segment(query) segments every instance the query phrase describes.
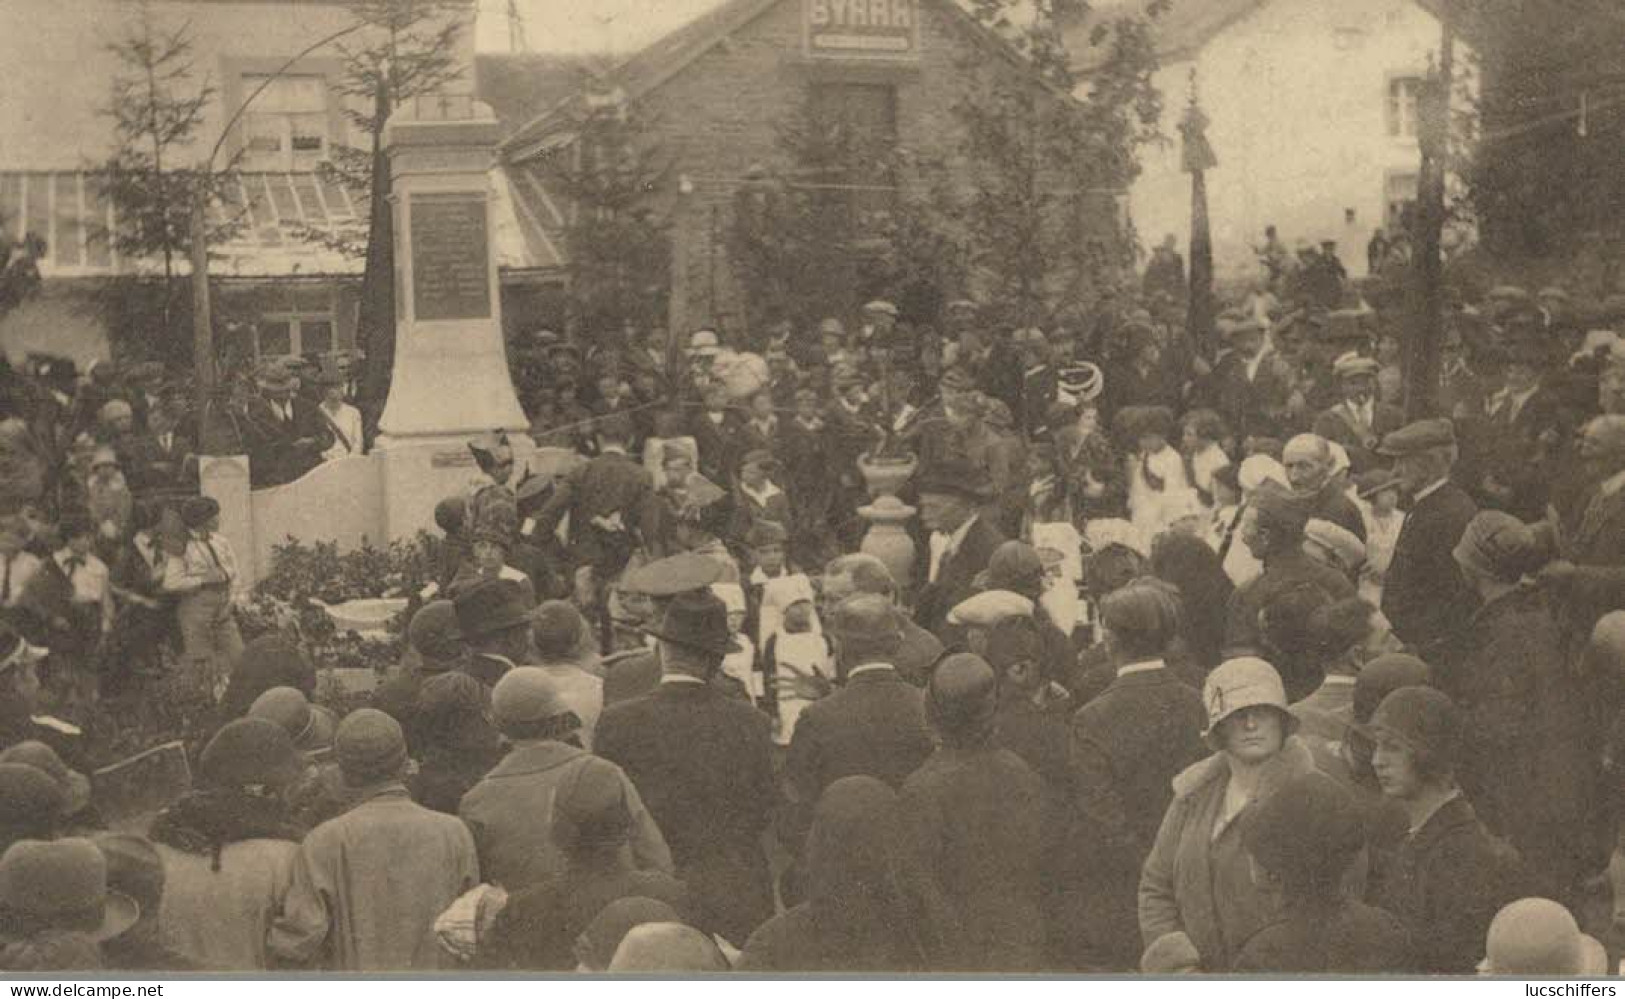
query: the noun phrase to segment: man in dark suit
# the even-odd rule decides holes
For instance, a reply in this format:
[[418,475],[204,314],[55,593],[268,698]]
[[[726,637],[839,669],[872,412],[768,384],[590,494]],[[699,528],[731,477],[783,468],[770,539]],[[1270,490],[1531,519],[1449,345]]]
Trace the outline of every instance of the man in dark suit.
[[1322,438],[1342,445],[1348,454],[1352,474],[1360,474],[1383,463],[1374,451],[1382,437],[1404,426],[1403,412],[1396,407],[1377,400],[1377,377],[1380,367],[1377,361],[1348,352],[1334,362],[1333,370],[1343,401],[1319,413],[1314,422],[1312,431]]
[[570,514],[569,547],[576,571],[589,570],[589,579],[578,581],[578,598],[591,594],[591,608],[602,609],[609,584],[624,570],[634,549],[650,542],[658,532],[658,510],[651,473],[628,455],[634,428],[625,414],[617,414],[595,425],[597,455],[559,482],[551,497],[536,515],[532,537],[550,537],[566,513]]
[[698,452],[697,471],[715,484],[726,487],[732,482],[740,452],[737,450],[744,438],[745,420],[739,413],[729,407],[728,390],[719,383],[706,386],[700,411],[693,414],[688,421],[688,431],[695,440]]
[[1475,420],[1479,445],[1475,450],[1484,467],[1466,485],[1481,502],[1530,522],[1542,518],[1551,493],[1551,481],[1566,470],[1558,452],[1561,444],[1569,440],[1578,421],[1567,416],[1564,395],[1541,376],[1551,354],[1547,344],[1522,339],[1508,344],[1503,387],[1485,399],[1483,415]]
[[1208,752],[1200,734],[1206,723],[1202,697],[1165,664],[1164,654],[1179,634],[1179,596],[1156,583],[1135,582],[1106,596],[1100,605],[1101,625],[1116,675],[1107,689],[1072,715],[1069,758],[1080,826],[1073,843],[1088,843],[1074,870],[1077,889],[1062,909],[1073,948],[1068,956],[1080,968],[1121,971],[1136,968],[1142,947],[1137,918],[1138,877],[1172,797],[1172,779]]
[[[1304,529],[1310,516],[1303,500],[1268,482],[1254,493],[1242,526],[1242,541],[1262,564],[1264,572],[1231,594],[1227,611],[1224,649],[1227,656],[1266,654],[1259,622],[1260,612],[1282,594],[1303,586],[1318,587],[1334,600],[1355,596],[1354,586],[1342,572],[1312,560],[1303,551]],[[1304,677],[1298,696],[1306,696],[1318,686],[1322,677]],[[1293,680],[1288,677],[1289,695],[1293,692]]]
[[1191,403],[1218,411],[1239,440],[1251,436],[1282,437],[1288,422],[1288,412],[1294,387],[1290,366],[1277,354],[1267,349],[1264,326],[1253,316],[1236,311],[1229,311],[1219,317],[1217,324],[1227,348],[1219,357],[1212,371],[1198,383]]
[[838,556],[826,565],[821,584],[821,599],[825,608],[837,607],[849,597],[860,594],[879,595],[899,609],[900,643],[888,660],[904,680],[916,687],[924,688],[930,668],[942,656],[943,644],[934,634],[919,626],[900,606],[899,587],[885,564],[873,555],[859,552]]
[[1555,588],[1556,604],[1564,610],[1570,642],[1584,646],[1597,622],[1606,613],[1625,605],[1625,416],[1605,415],[1590,420],[1581,439],[1578,455],[1592,483],[1553,545],[1557,557],[1540,571],[1541,580]]
[[1022,432],[1028,440],[1047,436],[1048,413],[1058,396],[1058,374],[1050,362],[1051,346],[1041,331],[1035,328],[1016,331],[1012,338],[1023,368],[1020,397],[1021,409],[1019,414]]
[[995,549],[1006,539],[981,510],[993,494],[986,471],[963,457],[947,458],[935,467],[924,469],[919,486],[921,523],[929,532],[927,581],[916,599],[915,622],[947,643],[952,636],[945,620],[951,608],[976,593],[975,578],[986,569]]
[[1390,622],[1395,635],[1425,661],[1432,661],[1438,646],[1451,638],[1454,629],[1467,623],[1477,602],[1459,573],[1452,552],[1478,508],[1471,498],[1449,478],[1457,453],[1454,428],[1448,419],[1417,421],[1385,437],[1378,452],[1395,460],[1395,472],[1414,502],[1398,538],[1384,584],[1381,609]]
[[260,488],[284,484],[295,480],[321,463],[323,454],[334,445],[335,438],[313,401],[295,395],[298,380],[285,370],[278,368],[266,372],[258,382],[260,392],[247,403],[247,420],[253,487]]
[[788,754],[785,775],[797,802],[811,809],[826,786],[843,777],[859,775],[876,777],[896,789],[930,754],[934,746],[925,718],[921,691],[900,677],[892,660],[903,638],[896,608],[883,595],[861,594],[846,598],[831,614],[826,626],[836,640],[845,687],[807,707],[798,719]]
[[621,766],[632,780],[670,846],[677,874],[693,891],[697,926],[732,941],[742,941],[774,912],[769,869],[761,838],[777,805],[768,718],[747,703],[726,697],[709,683],[731,646],[725,604],[708,590],[673,598],[660,622],[650,633],[657,638],[662,675],[660,685],[650,694],[606,707],[593,738],[597,754]]
[[139,497],[171,498],[197,492],[197,469],[195,441],[180,432],[178,414],[169,404],[162,402],[148,411],[147,420],[148,431],[134,438],[129,459],[132,488]]

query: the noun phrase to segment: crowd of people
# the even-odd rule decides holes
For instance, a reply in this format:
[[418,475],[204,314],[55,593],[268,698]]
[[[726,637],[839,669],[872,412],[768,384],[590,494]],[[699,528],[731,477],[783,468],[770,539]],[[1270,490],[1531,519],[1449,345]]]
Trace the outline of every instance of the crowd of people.
[[[1042,328],[990,329],[977,302],[949,302],[935,326],[874,300],[854,324],[770,322],[757,336],[529,335],[513,346],[516,379],[543,452],[496,432],[469,443],[479,476],[435,508],[443,565],[411,605],[405,658],[362,707],[339,718],[314,699],[317,675],[295,637],[274,633],[243,644],[232,616],[241,581],[213,499],[196,494],[197,419],[146,370],[65,372],[57,361],[5,373],[7,448],[52,459],[0,525],[0,967],[249,970],[995,971],[1600,974],[1617,944],[1613,913],[1625,713],[1625,346],[1558,289],[1500,288],[1448,316],[1437,417],[1404,417],[1403,328],[1343,276],[1266,281],[1218,319],[1218,350],[1185,335],[1177,253],[1139,295],[1109,295]],[[103,697],[141,698],[141,678],[182,664],[218,697],[192,741],[194,784],[138,834],[106,831],[85,779],[74,708]],[[344,380],[272,368],[236,407],[258,486],[290,481],[320,461],[368,446]],[[877,479],[917,510],[910,544],[868,531]]]

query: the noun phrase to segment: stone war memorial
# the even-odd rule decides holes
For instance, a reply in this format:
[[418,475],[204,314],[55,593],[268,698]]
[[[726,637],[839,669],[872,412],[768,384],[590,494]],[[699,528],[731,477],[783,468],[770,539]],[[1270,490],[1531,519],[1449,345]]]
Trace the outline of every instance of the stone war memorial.
[[349,550],[366,541],[379,546],[432,528],[435,502],[466,488],[477,472],[468,442],[488,432],[506,432],[522,468],[536,452],[507,366],[501,329],[501,306],[492,241],[489,173],[500,128],[489,106],[466,95],[432,95],[407,104],[390,118],[384,134],[392,171],[397,292],[397,340],[391,386],[372,452],[323,463],[287,485],[250,491],[247,456],[202,457],[200,470],[203,491],[221,503],[223,528],[245,566],[237,584],[246,590],[268,570],[273,547],[291,537],[304,542],[329,541]]

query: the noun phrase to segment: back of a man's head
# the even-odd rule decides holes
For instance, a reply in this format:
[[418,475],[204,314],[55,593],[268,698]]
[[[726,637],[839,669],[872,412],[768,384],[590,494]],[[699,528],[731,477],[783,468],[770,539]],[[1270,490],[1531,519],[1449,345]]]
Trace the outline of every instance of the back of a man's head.
[[853,553],[837,557],[828,564],[825,572],[826,596],[830,596],[827,586],[831,580],[840,580],[845,592],[838,594],[840,598],[861,594],[875,594],[891,599],[895,597],[897,590],[896,582],[883,562],[875,556],[862,553]]
[[901,645],[902,637],[898,611],[887,596],[873,593],[859,593],[848,597],[834,608],[828,624],[829,629],[838,642],[842,661],[848,668],[872,662],[891,663]]
[[682,923],[644,923],[631,929],[621,941],[609,965],[609,972],[639,973],[696,972],[723,972],[729,970],[729,964],[714,941],[701,931]]

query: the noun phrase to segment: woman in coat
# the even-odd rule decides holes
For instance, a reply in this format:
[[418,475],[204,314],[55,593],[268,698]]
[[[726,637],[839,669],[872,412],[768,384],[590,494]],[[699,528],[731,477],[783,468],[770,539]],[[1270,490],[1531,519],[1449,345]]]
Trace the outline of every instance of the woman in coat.
[[148,834],[162,858],[166,881],[158,919],[161,944],[203,968],[224,971],[250,971],[267,969],[266,936],[287,892],[304,830],[292,820],[280,792],[300,777],[305,765],[284,728],[264,718],[244,718],[228,723],[210,740],[200,759],[199,786],[158,816]]
[[808,843],[807,901],[767,921],[748,938],[738,964],[739,970],[769,973],[912,973],[940,971],[951,962],[952,919],[936,890],[921,871],[904,844],[903,817],[897,794],[878,779],[855,775],[831,783],[819,798]]
[[1226,971],[1232,967],[1243,943],[1278,916],[1278,897],[1254,883],[1251,864],[1242,841],[1243,818],[1288,780],[1315,770],[1309,750],[1293,736],[1297,721],[1289,712],[1281,678],[1271,665],[1257,658],[1238,658],[1223,663],[1209,675],[1202,694],[1208,717],[1207,742],[1218,751],[1174,778],[1174,796],[1143,869],[1139,889],[1139,920],[1144,943],[1148,946],[1169,934],[1183,933],[1197,951],[1203,971]]
[[1483,511],[1472,519],[1454,551],[1455,560],[1482,603],[1437,676],[1438,685],[1462,711],[1465,730],[1460,782],[1486,827],[1515,846],[1541,895],[1566,902],[1587,865],[1587,802],[1596,779],[1596,755],[1588,751],[1587,711],[1581,689],[1565,663],[1561,635],[1542,591],[1519,583],[1544,560],[1531,531],[1520,521],[1500,511]]

